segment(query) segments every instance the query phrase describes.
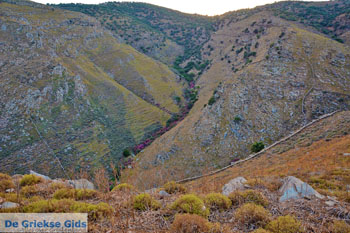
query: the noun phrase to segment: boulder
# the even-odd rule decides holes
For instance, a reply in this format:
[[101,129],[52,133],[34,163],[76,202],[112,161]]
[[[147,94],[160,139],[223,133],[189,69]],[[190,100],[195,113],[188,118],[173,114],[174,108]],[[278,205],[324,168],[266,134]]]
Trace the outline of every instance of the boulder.
[[71,185],[73,188],[78,189],[89,189],[94,190],[95,188],[93,183],[85,179],[81,179],[77,180],[67,180],[66,183],[67,185]]
[[281,196],[279,200],[281,202],[293,199],[309,198],[310,199],[314,198],[314,197],[323,199],[322,198],[324,197],[315,190],[308,184],[293,176],[288,176],[290,177],[286,177],[283,181],[283,184],[279,191],[281,194]]
[[13,208],[19,207],[19,204],[11,202],[5,202],[0,205],[0,209]]
[[34,171],[30,170],[30,174],[43,178],[45,180],[51,181],[50,180],[52,179],[50,177],[40,174]]
[[159,191],[158,195],[159,193],[159,196],[163,197],[170,196],[170,194],[163,190]]
[[247,180],[243,177],[236,177],[228,182],[228,183],[223,186],[222,190],[222,194],[227,196],[231,193],[237,190],[243,190],[244,188],[244,184]]

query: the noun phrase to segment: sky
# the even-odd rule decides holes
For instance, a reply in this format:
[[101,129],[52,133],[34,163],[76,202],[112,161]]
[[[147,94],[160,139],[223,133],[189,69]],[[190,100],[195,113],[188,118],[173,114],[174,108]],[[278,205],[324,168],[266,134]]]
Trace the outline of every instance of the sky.
[[[230,11],[247,8],[252,8],[256,6],[275,2],[275,0],[140,0],[129,0],[127,1],[141,2],[145,2],[181,11],[187,13],[195,13],[205,15],[218,15]],[[33,0],[33,1],[46,4],[47,3],[57,4],[60,3],[74,3],[95,4],[102,3],[108,1],[117,1],[115,0]],[[118,1],[122,2],[125,0],[120,0]]]

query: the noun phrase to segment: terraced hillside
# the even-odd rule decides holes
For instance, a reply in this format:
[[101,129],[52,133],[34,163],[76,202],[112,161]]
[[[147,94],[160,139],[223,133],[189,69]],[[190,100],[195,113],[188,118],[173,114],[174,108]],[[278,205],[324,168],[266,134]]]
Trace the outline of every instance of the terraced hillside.
[[[249,154],[252,143],[259,142],[268,145],[320,115],[339,109],[349,109],[350,103],[350,65],[350,54],[347,46],[320,34],[316,34],[299,24],[295,24],[276,17],[272,11],[261,11],[239,21],[226,17],[219,25],[217,30],[202,50],[203,58],[211,61],[210,67],[195,84],[200,86],[198,100],[186,119],[137,156],[137,169],[125,175],[127,181],[146,188],[156,186],[170,179],[181,179],[219,168]],[[151,174],[158,174],[153,178],[141,183]]]
[[165,126],[172,113],[178,113],[183,103],[183,86],[178,77],[163,64],[145,56],[128,45],[120,43],[94,19],[83,14],[57,9],[28,1],[8,1],[0,2],[0,77],[0,148],[0,170],[10,173],[23,172],[34,169],[53,176],[63,175],[58,162],[59,159],[66,169],[89,168],[89,171],[102,164],[108,167],[110,162],[117,163],[121,157],[124,149],[129,148],[142,141],[149,134]]

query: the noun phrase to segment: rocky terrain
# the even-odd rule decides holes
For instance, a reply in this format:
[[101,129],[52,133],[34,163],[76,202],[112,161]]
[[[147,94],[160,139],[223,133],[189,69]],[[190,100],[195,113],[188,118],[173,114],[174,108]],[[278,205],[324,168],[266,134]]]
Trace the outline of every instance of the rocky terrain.
[[[202,50],[203,56],[210,61],[209,67],[196,83],[199,88],[198,100],[187,118],[170,131],[157,140],[136,157],[137,166],[125,180],[134,184],[153,187],[170,179],[176,180],[204,173],[228,165],[230,162],[249,155],[251,146],[257,142],[269,145],[315,118],[330,112],[349,109],[350,78],[350,54],[347,46],[320,34],[309,31],[300,24],[295,24],[277,17],[271,11],[262,11],[237,21],[229,17],[223,20]],[[146,183],[143,178],[155,173],[159,175]]]
[[349,140],[350,115],[348,111],[338,113],[306,128],[296,135],[252,160],[244,162],[223,172],[182,184],[170,182],[161,187],[148,190],[144,192],[126,183],[119,184],[109,183],[108,178],[103,170],[95,173],[95,185],[83,178],[84,174],[77,175],[76,180],[53,179],[34,172],[30,175],[16,175],[12,177],[0,173],[0,212],[46,213],[51,212],[87,212],[89,217],[89,232],[169,232],[173,233],[184,232],[192,233],[265,232],[269,233],[288,232],[297,233],[301,232],[344,233],[350,232],[350,204],[348,184],[350,180]]
[[[259,7],[231,12],[215,17],[185,14],[177,11],[142,3],[120,3],[112,2],[96,5],[72,4],[44,5],[25,0],[1,0],[0,8],[0,172],[0,212],[89,212],[90,232],[336,232],[349,232],[349,166],[350,54],[348,37],[349,1],[345,0],[318,3],[282,2]],[[239,161],[287,136],[316,119],[330,113],[334,114],[313,124],[287,140],[249,160],[237,164],[224,171],[182,184],[168,181],[203,175]],[[31,175],[15,175],[26,174],[31,170],[37,171]]]

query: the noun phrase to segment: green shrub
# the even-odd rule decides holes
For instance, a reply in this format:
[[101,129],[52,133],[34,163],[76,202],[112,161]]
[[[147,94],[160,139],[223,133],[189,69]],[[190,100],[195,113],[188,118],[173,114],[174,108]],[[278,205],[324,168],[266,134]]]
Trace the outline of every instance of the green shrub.
[[209,232],[211,228],[211,223],[206,219],[197,215],[187,214],[177,214],[173,223],[172,224],[171,228],[171,232],[176,233],[200,233]]
[[205,205],[210,209],[214,209],[213,210],[217,209],[222,210],[229,209],[231,206],[231,200],[227,197],[224,195],[220,193],[213,193],[206,195],[206,196],[204,200]]
[[113,211],[112,207],[105,203],[91,204],[82,202],[78,202],[71,199],[66,199],[58,200],[53,199],[49,200],[42,200],[35,202],[31,203],[23,208],[25,213],[88,213],[90,220],[95,220],[101,217],[108,217]]
[[15,187],[11,177],[10,176],[6,174],[0,173],[0,192],[4,192],[8,189],[14,188]]
[[252,203],[266,207],[269,204],[268,201],[262,193],[254,190],[247,190],[245,191],[236,191],[230,194],[229,197],[231,200],[233,205],[237,206],[242,204],[245,203]]
[[125,192],[126,191],[130,191],[135,189],[134,186],[131,185],[126,183],[121,183],[123,184],[120,184],[113,188],[112,191],[121,191]]
[[196,214],[201,216],[206,217],[209,215],[209,209],[206,208],[203,201],[197,196],[193,194],[188,194],[182,196],[173,203],[169,208],[178,212],[183,213]]
[[37,184],[42,182],[44,180],[40,177],[36,176],[32,174],[28,174],[30,175],[24,175],[20,181],[20,186],[25,186]]
[[76,199],[79,200],[85,200],[95,198],[97,195],[97,191],[89,189],[77,189],[76,192]]
[[56,199],[67,199],[84,200],[93,198],[97,196],[97,191],[93,190],[85,189],[77,189],[63,188],[58,190],[53,194],[53,198]]
[[255,153],[259,152],[265,148],[265,146],[263,142],[255,142],[251,147],[251,152]]
[[341,221],[337,220],[335,221],[334,222],[332,228],[332,232],[335,233],[349,233],[350,231],[350,225],[348,225],[345,221]]
[[304,232],[300,222],[298,221],[293,217],[289,215],[285,216],[281,216],[274,220],[269,223],[266,227],[266,229],[274,233],[299,233]]
[[235,213],[235,219],[237,219],[241,224],[247,226],[245,227],[250,228],[252,225],[256,227],[264,226],[268,223],[270,216],[269,212],[262,207],[262,206],[251,203],[247,203],[240,207],[239,207]]
[[57,182],[52,182],[49,187],[50,192],[53,193],[58,190],[61,189],[68,187],[65,185],[65,184]]
[[215,96],[213,96],[209,99],[208,104],[209,105],[213,105],[216,101],[216,100]]
[[125,157],[129,157],[131,154],[129,150],[127,149],[126,148],[123,152],[123,156]]
[[187,189],[181,184],[179,184],[174,181],[171,181],[167,183],[163,186],[164,190],[165,191],[170,194],[177,193],[186,193],[187,191]]
[[143,193],[138,195],[134,198],[134,200],[133,205],[135,210],[136,209],[138,210],[145,211],[150,209],[152,210],[156,210],[160,208],[160,203],[152,198],[149,193]]

